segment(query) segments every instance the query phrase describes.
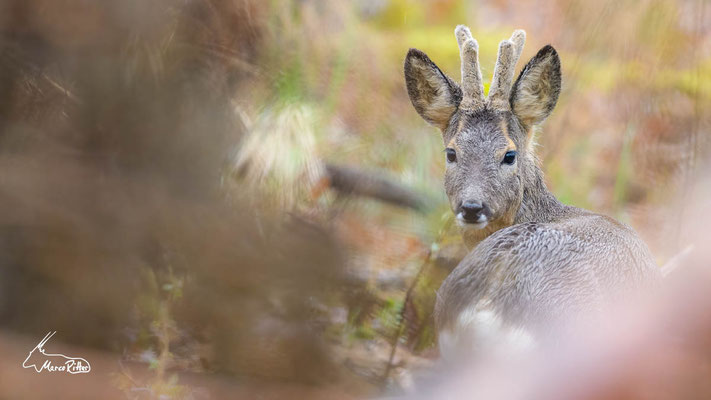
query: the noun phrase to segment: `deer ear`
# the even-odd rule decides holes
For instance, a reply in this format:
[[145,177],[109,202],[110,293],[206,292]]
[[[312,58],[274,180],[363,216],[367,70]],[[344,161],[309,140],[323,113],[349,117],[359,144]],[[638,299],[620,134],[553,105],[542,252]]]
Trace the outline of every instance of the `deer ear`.
[[410,99],[414,107],[421,117],[431,124],[439,128],[443,131],[447,128],[450,119],[457,109],[462,97],[461,89],[454,81],[443,73],[429,58],[426,54],[416,49],[410,49],[406,57],[404,67],[406,85]]
[[513,112],[525,127],[529,128],[542,122],[549,116],[556,104],[560,92],[561,82],[560,59],[555,49],[548,44],[540,50],[525,66],[513,86],[509,100]]

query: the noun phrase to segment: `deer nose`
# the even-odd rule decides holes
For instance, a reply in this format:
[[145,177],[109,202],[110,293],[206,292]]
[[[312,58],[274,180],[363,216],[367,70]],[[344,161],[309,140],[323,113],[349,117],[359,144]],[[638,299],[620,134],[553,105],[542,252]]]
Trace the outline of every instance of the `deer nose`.
[[485,207],[482,203],[470,201],[462,203],[461,210],[462,218],[469,223],[475,223],[479,222],[481,216],[483,215]]

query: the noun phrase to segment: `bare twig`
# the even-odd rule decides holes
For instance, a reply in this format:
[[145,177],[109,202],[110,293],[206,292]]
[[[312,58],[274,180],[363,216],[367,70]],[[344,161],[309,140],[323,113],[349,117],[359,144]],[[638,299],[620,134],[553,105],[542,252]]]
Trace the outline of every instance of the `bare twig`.
[[406,324],[404,322],[407,305],[411,299],[413,292],[423,273],[430,261],[432,253],[432,249],[428,249],[424,261],[419,268],[417,273],[407,290],[403,304],[399,314],[398,323],[398,328],[395,336],[391,343],[391,348],[387,364],[380,382],[386,383],[393,366],[393,362],[396,352],[398,343],[404,332]]

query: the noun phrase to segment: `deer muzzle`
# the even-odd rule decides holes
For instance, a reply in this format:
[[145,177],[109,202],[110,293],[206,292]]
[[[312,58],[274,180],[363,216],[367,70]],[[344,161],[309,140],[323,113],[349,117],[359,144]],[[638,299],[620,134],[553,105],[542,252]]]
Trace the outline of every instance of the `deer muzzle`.
[[485,203],[473,201],[464,201],[460,207],[456,216],[457,222],[460,226],[465,226],[480,229],[484,228],[488,224],[491,213],[490,209]]

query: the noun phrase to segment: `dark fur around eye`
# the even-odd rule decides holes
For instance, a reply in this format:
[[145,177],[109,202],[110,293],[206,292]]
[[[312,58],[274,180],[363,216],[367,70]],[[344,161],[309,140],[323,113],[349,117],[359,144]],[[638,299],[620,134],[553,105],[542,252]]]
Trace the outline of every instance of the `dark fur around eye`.
[[446,156],[447,161],[450,163],[456,162],[456,152],[454,149],[450,148],[446,148],[445,150]]
[[515,161],[516,157],[516,151],[508,151],[505,155],[502,161],[502,164],[512,165]]

